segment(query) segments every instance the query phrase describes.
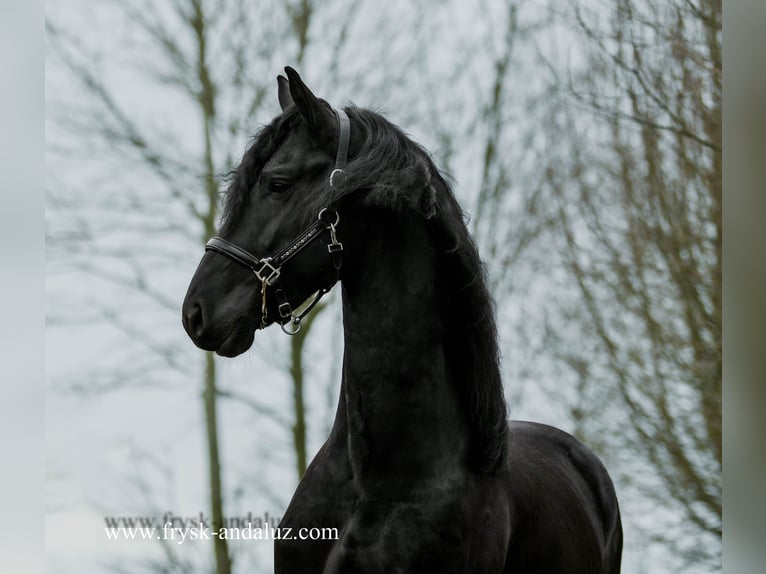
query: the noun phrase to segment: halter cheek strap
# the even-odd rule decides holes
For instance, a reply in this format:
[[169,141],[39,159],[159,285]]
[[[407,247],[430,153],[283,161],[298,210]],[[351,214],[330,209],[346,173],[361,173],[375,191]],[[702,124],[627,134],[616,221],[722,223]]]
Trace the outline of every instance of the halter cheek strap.
[[[316,221],[274,256],[259,258],[237,245],[217,236],[210,238],[204,249],[224,255],[249,268],[261,283],[261,329],[268,325],[267,297],[267,286],[272,288],[277,302],[281,328],[286,334],[295,335],[300,331],[302,320],[338,280],[342,261],[343,244],[337,241],[336,231],[340,220],[340,215],[336,210],[329,206],[320,210]],[[294,310],[280,284],[283,265],[304,249],[308,245],[321,236],[324,231],[329,231],[329,241],[327,248],[335,273],[335,279],[327,286],[322,287]],[[329,177],[330,187],[341,190],[345,184],[345,167],[347,163],[350,138],[350,122],[346,113],[340,109],[335,109],[338,126],[338,143],[335,166]]]

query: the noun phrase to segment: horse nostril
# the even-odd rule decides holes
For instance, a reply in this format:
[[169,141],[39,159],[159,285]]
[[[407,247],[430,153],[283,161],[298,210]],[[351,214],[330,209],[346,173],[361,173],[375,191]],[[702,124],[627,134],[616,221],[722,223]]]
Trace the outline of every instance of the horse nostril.
[[184,325],[188,333],[193,337],[200,337],[204,329],[204,322],[202,309],[200,304],[195,303],[188,312],[184,315],[183,319]]

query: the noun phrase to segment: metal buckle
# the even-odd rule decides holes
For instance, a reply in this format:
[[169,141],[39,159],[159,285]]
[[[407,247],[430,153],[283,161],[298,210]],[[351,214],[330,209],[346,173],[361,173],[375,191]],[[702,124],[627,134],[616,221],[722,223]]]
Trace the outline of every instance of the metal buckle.
[[[256,277],[263,283],[267,285],[271,285],[272,281],[278,278],[280,274],[280,268],[274,266],[270,263],[271,259],[270,257],[259,260],[261,264],[262,262],[262,266],[259,270],[254,270]],[[266,269],[268,272],[268,276],[264,277],[263,273]]]
[[285,302],[279,305],[278,310],[280,317],[284,319],[289,318],[292,314],[292,308],[289,302]]

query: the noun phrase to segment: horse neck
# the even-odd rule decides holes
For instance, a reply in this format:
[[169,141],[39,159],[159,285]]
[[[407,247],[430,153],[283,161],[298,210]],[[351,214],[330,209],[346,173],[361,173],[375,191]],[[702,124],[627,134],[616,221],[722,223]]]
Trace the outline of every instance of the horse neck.
[[448,472],[462,464],[467,446],[467,425],[445,351],[445,329],[449,328],[447,313],[437,279],[436,252],[431,246],[424,221],[401,223],[391,214],[376,216],[359,235],[365,243],[351,265],[343,270],[343,311],[345,346],[343,373],[343,394],[350,460],[358,476],[382,476],[413,477]]

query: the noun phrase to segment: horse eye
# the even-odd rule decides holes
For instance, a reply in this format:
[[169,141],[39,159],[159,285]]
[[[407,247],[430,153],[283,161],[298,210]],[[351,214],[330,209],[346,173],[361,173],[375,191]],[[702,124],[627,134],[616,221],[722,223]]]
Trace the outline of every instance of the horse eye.
[[273,193],[279,194],[287,192],[290,188],[289,182],[282,180],[271,180],[268,185],[268,192]]

